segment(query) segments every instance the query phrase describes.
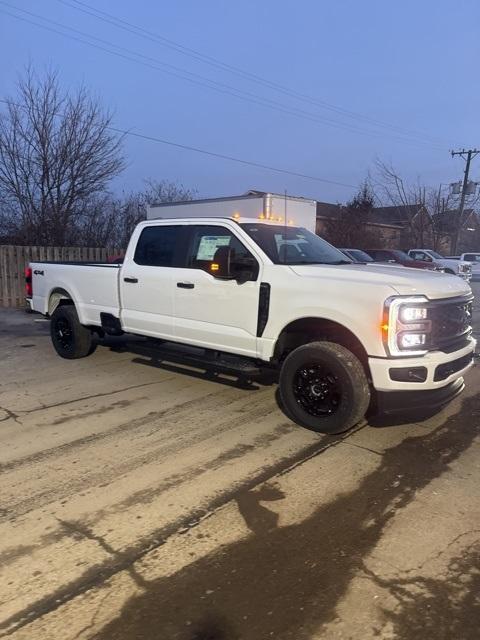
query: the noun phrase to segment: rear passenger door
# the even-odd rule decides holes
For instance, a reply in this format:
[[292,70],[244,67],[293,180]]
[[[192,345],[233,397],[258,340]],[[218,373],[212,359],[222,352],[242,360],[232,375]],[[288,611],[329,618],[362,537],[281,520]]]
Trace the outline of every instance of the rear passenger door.
[[121,295],[121,319],[123,328],[128,332],[174,340],[174,274],[176,266],[185,262],[185,227],[181,225],[151,225],[142,229],[138,238],[134,255],[124,262],[121,271],[120,291]]
[[[260,283],[260,262],[238,237],[226,226],[211,224],[190,226],[186,263],[184,269],[175,269],[176,279],[173,286],[175,299],[175,333],[177,341],[250,356],[256,356],[256,338],[258,315]],[[230,247],[239,263],[245,259],[253,258],[256,265],[250,280],[240,283],[233,279],[227,280],[218,278],[211,274],[211,266],[217,250],[222,247]]]

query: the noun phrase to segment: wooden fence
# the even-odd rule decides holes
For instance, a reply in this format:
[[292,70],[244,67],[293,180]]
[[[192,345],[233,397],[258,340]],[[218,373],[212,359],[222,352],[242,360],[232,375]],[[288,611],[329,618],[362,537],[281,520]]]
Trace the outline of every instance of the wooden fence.
[[34,261],[93,261],[98,262],[105,261],[108,256],[117,254],[116,250],[108,250],[104,248],[66,247],[41,247],[0,245],[0,307],[25,307],[25,289],[24,270],[28,263]]

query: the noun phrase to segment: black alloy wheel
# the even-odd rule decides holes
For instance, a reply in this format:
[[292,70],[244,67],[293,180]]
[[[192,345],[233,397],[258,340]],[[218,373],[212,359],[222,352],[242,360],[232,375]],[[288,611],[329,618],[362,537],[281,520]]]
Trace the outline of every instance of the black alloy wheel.
[[87,327],[82,325],[79,320],[77,312],[74,305],[69,303],[59,305],[52,314],[51,320],[50,331],[52,343],[58,355],[67,359],[77,359],[91,354],[95,350],[96,344],[93,338],[92,331]]
[[65,316],[61,316],[53,319],[53,331],[55,336],[58,343],[65,352],[72,350],[74,342],[73,331],[71,326],[68,320]]
[[334,414],[338,409],[342,399],[342,387],[339,379],[337,375],[326,367],[317,363],[310,363],[305,366],[300,367],[297,371],[294,378],[294,395],[299,405],[309,414],[313,416],[325,416]]
[[344,346],[330,341],[317,341],[301,345],[288,354],[284,361],[280,372],[279,387],[281,406],[287,416],[299,425],[321,433],[337,434],[348,430],[363,419],[370,402],[370,389],[364,367],[357,356]]

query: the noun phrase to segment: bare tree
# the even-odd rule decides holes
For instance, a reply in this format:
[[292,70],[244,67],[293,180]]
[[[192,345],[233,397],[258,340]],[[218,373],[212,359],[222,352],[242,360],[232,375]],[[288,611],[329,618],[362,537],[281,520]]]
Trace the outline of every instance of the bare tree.
[[342,247],[365,249],[375,244],[375,233],[369,225],[371,214],[375,204],[375,196],[372,188],[369,182],[365,181],[356,195],[346,205],[339,208],[339,215],[325,222],[325,236],[332,244]]
[[375,186],[381,201],[397,209],[398,221],[402,222],[405,228],[402,240],[404,244],[424,247],[433,233],[433,220],[427,206],[427,189],[419,183],[412,185],[408,185],[393,166],[377,160],[375,164],[376,170]]
[[[452,225],[451,212],[455,205],[452,196],[449,192],[445,192],[440,185],[437,189],[431,189],[427,191],[426,200],[426,204],[430,213],[432,221],[432,248],[440,252],[450,245],[450,236],[452,229]],[[449,252],[449,247],[446,252]]]
[[7,99],[6,112],[0,114],[0,201],[2,205],[4,229],[19,242],[26,244],[61,245],[73,243],[78,233],[78,222],[84,214],[86,206],[103,194],[110,180],[121,172],[124,166],[121,150],[121,138],[111,130],[111,116],[82,88],[73,95],[62,91],[56,73],[50,72],[40,79],[30,67],[18,84],[18,96],[14,99]]
[[164,180],[147,180],[144,190],[125,194],[119,197],[101,195],[88,203],[84,210],[82,218],[79,222],[79,232],[81,239],[81,243],[87,246],[105,246],[125,249],[135,226],[146,217],[147,205],[192,200],[196,193],[194,189],[187,188],[180,184]]

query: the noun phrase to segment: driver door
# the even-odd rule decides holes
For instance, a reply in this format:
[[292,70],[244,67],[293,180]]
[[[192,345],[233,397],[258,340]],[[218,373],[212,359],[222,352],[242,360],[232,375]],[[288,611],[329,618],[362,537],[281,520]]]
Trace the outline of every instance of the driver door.
[[[260,264],[232,231],[221,224],[189,226],[189,235],[186,268],[175,269],[176,280],[173,284],[175,313],[175,339],[179,342],[194,344],[216,350],[236,353],[256,357],[257,329],[260,283]],[[211,266],[216,254],[221,253],[222,247],[230,247],[237,259],[254,258],[256,266],[248,280],[240,283],[234,279],[222,279],[212,274]]]

